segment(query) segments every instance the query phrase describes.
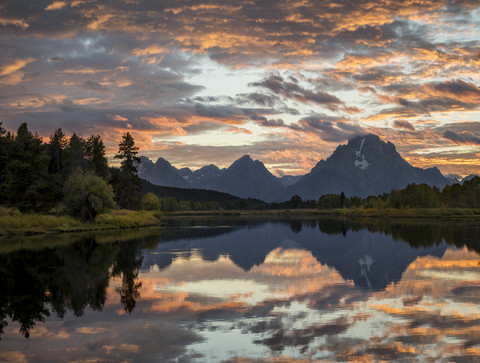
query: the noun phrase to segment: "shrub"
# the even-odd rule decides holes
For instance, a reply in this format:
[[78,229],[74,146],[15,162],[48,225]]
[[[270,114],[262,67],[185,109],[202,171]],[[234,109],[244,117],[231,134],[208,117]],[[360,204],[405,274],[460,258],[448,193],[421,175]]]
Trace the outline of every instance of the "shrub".
[[160,201],[158,197],[153,193],[152,192],[148,192],[142,197],[141,204],[141,208],[142,210],[153,211],[159,211],[161,206],[160,205]]
[[78,170],[65,182],[64,189],[64,203],[67,211],[70,215],[90,221],[94,220],[96,215],[116,206],[114,199],[114,195],[112,187],[101,178],[92,174]]

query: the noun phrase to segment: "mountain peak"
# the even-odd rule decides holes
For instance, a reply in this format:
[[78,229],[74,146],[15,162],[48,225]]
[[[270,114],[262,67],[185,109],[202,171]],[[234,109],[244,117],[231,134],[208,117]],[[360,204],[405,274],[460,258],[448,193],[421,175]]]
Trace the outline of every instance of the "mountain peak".
[[365,141],[363,142],[372,143],[382,143],[382,141],[378,135],[373,134],[369,133],[371,134],[366,134],[357,136],[349,140],[347,146],[351,146],[362,142],[363,139]]
[[171,163],[165,159],[161,157],[159,157],[155,163],[155,165],[160,166],[171,166]]
[[238,159],[236,160],[239,161],[253,161],[253,160],[250,156],[249,154],[246,154],[244,155]]

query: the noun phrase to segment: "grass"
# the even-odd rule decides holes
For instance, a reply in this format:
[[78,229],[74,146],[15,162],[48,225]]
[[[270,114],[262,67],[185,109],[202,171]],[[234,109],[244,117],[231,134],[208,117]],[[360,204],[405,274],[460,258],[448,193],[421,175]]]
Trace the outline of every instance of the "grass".
[[[115,229],[125,229],[158,225],[162,216],[160,212],[145,211],[113,210],[107,213],[99,214],[92,223],[73,218],[65,215],[24,214],[15,209],[0,207],[0,236],[17,235],[31,235],[38,234],[93,231]],[[270,210],[231,210],[175,212],[165,213],[165,218],[194,217],[211,217],[222,216],[238,218],[282,218],[312,216],[355,217],[390,218],[480,218],[480,209],[443,208],[419,209],[412,208],[400,209],[389,208],[385,209],[334,209],[330,210],[310,209]]]
[[206,216],[226,216],[249,217],[261,217],[320,216],[359,217],[398,218],[480,218],[480,209],[452,208],[412,208],[398,209],[392,208],[380,209],[370,208],[366,209],[362,208],[355,208],[345,209],[332,209],[328,210],[316,209],[298,209],[276,210],[228,210],[206,211],[182,211],[165,213],[165,218]]
[[113,210],[108,213],[99,214],[92,223],[63,215],[49,215],[29,213],[22,213],[15,209],[0,207],[0,235],[11,235],[20,234],[27,235],[58,232],[73,232],[90,231],[110,229],[115,229],[132,228],[158,225],[160,221],[161,216],[160,212],[142,211],[118,210]]

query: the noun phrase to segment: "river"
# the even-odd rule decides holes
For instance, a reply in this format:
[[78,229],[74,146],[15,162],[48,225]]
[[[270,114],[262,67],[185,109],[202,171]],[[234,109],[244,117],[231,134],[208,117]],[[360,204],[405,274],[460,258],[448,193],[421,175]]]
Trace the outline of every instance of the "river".
[[0,361],[5,362],[98,362],[219,362],[241,360],[246,362],[395,360],[442,361],[476,361],[480,354],[480,225],[474,221],[414,220],[348,220],[330,219],[244,220],[211,218],[207,219],[181,219],[166,221],[163,229],[144,229],[92,234],[27,237],[1,240],[0,248]]

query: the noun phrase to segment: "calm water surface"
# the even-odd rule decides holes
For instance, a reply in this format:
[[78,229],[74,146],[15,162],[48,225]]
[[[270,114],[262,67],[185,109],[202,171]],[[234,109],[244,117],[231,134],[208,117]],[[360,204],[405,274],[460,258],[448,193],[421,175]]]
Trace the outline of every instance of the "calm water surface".
[[51,362],[55,361],[96,362],[138,361],[143,362],[184,362],[261,361],[354,361],[361,360],[450,361],[476,361],[480,355],[480,226],[474,222],[402,221],[357,222],[333,220],[244,221],[211,219],[169,222],[163,230],[144,230],[93,235],[48,237],[3,241],[0,246],[0,362]]

